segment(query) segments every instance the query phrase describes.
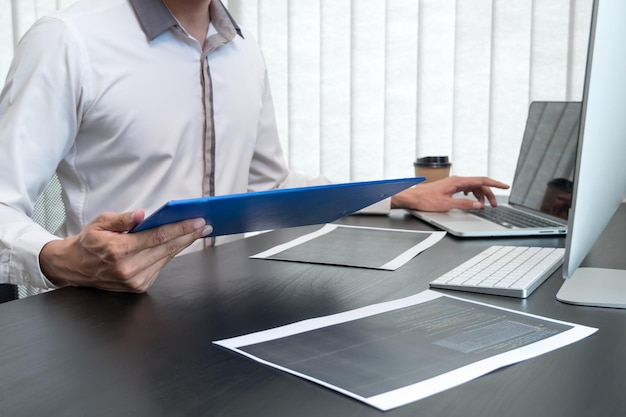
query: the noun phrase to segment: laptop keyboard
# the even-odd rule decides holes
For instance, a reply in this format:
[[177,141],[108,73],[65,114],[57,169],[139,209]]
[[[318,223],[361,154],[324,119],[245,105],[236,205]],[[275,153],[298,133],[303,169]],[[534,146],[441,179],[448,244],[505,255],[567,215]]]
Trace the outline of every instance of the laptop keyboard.
[[492,246],[445,274],[431,282],[430,286],[436,288],[458,290],[489,294],[526,298],[562,264],[565,250],[561,248],[555,248],[520,246]]
[[498,206],[496,207],[485,207],[484,209],[470,210],[469,212],[475,215],[493,222],[505,227],[510,228],[514,227],[523,228],[559,227],[564,226],[560,224],[534,215],[506,206]]

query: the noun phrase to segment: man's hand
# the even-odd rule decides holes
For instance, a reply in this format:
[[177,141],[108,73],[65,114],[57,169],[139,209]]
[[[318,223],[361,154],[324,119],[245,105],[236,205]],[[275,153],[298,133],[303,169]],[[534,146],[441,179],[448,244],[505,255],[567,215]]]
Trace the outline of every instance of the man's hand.
[[206,225],[202,218],[183,221],[136,233],[126,233],[143,220],[145,214],[142,210],[122,214],[112,213],[103,213],[86,226],[78,235],[47,243],[40,252],[39,259],[42,272],[54,284],[60,286],[88,286],[113,291],[144,292],[153,284],[162,268],[176,255],[196,240],[211,233],[212,227]]
[[[498,205],[491,188],[508,189],[508,185],[486,177],[461,177],[453,176],[436,181],[423,183],[403,191],[392,197],[392,208],[402,208],[423,211],[447,211],[454,208],[463,209],[475,209],[484,208],[486,198],[492,206]],[[462,198],[454,198],[453,195],[462,191],[465,195],[472,193],[476,199]]]

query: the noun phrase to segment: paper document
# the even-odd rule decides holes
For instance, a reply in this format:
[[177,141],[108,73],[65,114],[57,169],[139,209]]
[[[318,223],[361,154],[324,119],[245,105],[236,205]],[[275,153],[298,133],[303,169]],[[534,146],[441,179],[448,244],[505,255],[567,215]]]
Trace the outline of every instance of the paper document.
[[260,332],[213,342],[260,362],[312,381],[364,402],[381,410],[389,410],[429,396],[469,381],[498,369],[545,353],[578,341],[594,333],[597,329],[528,314],[453,297],[428,290],[413,296],[324,317],[311,319]]
[[420,253],[437,243],[445,236],[445,232],[438,231],[432,232],[398,229],[378,228],[329,224],[318,230],[250,257],[252,258],[268,259],[325,264],[348,266],[389,270],[395,270]]

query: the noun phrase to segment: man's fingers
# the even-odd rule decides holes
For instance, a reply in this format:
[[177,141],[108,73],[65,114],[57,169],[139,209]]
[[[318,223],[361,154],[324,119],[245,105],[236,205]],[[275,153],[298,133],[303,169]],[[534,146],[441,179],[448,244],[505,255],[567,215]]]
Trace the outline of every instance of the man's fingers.
[[[163,259],[167,262],[196,240],[212,232],[212,227],[207,225],[203,218],[197,218],[169,224],[135,233],[123,233],[115,238],[120,242],[115,246],[109,246],[109,251],[114,248],[109,257],[116,264],[118,269],[117,274],[121,277],[129,278],[141,273],[141,271]],[[116,233],[130,231],[144,216],[142,209],[136,211],[117,215],[110,213],[101,214],[96,221],[100,229]]]
[[137,233],[137,235],[141,235],[145,241],[145,247],[154,247],[162,245],[186,235],[190,236],[191,242],[196,239],[210,234],[212,230],[212,226],[207,226],[205,221],[202,217],[201,218],[193,219],[165,225],[152,229],[147,230]]
[[490,188],[484,187],[483,188],[483,196],[482,200],[484,201],[485,196],[486,197],[490,204],[490,205],[494,207],[497,206],[497,201],[495,196],[493,193]]
[[479,177],[482,186],[485,187],[493,187],[501,189],[508,189],[509,187],[510,186],[506,184],[499,181],[497,181],[488,177]]
[[453,206],[449,208],[454,208],[464,210],[468,210],[479,209],[484,207],[484,205],[481,201],[468,198],[455,198],[451,200],[451,206]]
[[158,227],[162,230],[148,230],[137,233],[139,234],[148,234],[148,232],[152,232],[148,238],[150,245],[146,246],[129,259],[134,266],[139,268],[137,275],[131,274],[125,284],[135,292],[144,292],[152,283],[161,269],[172,259],[199,238],[207,235],[212,232],[212,226],[205,225],[204,220],[200,221],[191,222],[191,229],[189,229],[189,224],[181,224],[184,222]]
[[102,213],[95,219],[91,223],[101,230],[121,233],[130,231],[140,222],[142,221],[145,215],[143,210],[139,209],[132,212],[117,214],[119,213]]
[[501,189],[507,189],[510,187],[508,185],[499,181],[494,180],[488,177],[455,177],[457,180],[456,184],[459,191],[467,191],[476,189],[481,188],[493,187]]
[[212,227],[206,225],[204,219],[196,219],[167,225],[133,234],[125,234],[125,238],[132,239],[135,250],[131,251],[121,264],[117,266],[115,275],[118,279],[111,281],[98,283],[97,287],[111,291],[129,291],[137,293],[143,293],[153,284],[162,268],[175,256],[199,238],[212,232]]
[[159,262],[164,259],[167,262],[199,238],[209,235],[213,231],[212,226],[206,224],[203,218],[199,218],[170,224],[147,230],[132,235],[137,237],[138,254],[146,265],[151,265]]

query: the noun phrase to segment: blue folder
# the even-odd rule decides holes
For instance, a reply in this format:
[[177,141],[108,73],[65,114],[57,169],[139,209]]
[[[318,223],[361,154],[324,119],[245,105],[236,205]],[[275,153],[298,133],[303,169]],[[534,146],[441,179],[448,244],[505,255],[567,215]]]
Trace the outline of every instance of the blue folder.
[[335,184],[283,189],[182,200],[176,200],[168,202],[134,228],[131,232],[136,232],[188,219],[203,217],[208,225],[212,225],[214,231],[208,237],[309,225],[329,223],[353,213],[423,181],[423,177]]

